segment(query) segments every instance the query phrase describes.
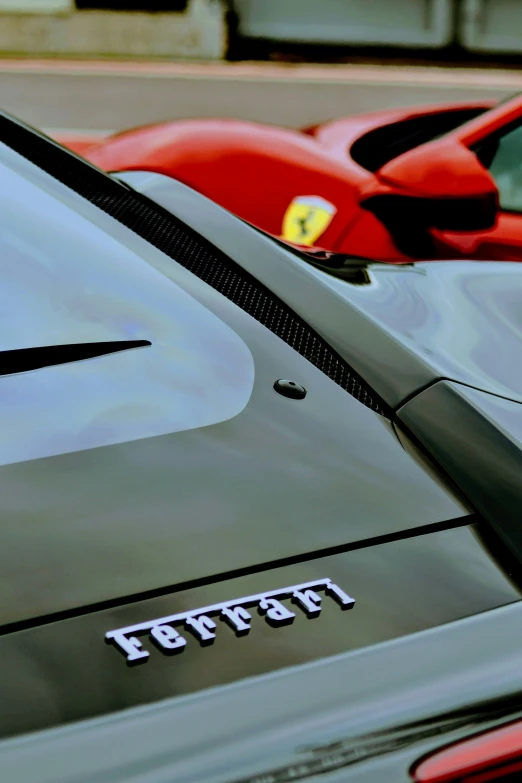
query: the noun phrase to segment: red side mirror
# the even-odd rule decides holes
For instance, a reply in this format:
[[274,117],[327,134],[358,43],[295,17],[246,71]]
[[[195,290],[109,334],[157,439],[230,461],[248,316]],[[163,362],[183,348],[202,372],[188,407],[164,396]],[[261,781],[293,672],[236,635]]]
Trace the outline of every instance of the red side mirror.
[[449,137],[426,144],[400,156],[383,166],[377,173],[378,180],[382,183],[420,197],[449,199],[491,197],[497,195],[497,188],[491,176],[478,159],[476,155],[457,140]]
[[360,205],[371,212],[386,226],[399,250],[413,258],[430,258],[436,253],[430,229],[457,231],[478,231],[494,228],[498,213],[498,191],[492,177],[480,162],[476,155],[454,138],[444,138],[424,145],[400,156],[382,167],[376,174],[374,182],[361,193]]

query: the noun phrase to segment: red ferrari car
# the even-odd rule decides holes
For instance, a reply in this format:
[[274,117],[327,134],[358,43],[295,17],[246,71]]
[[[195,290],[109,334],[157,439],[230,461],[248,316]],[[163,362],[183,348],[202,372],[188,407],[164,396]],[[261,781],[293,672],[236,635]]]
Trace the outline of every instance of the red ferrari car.
[[313,246],[388,262],[403,262],[418,258],[460,258],[522,260],[522,95],[498,103],[484,102],[392,110],[343,118],[298,131],[235,120],[189,120],[159,124],[126,131],[101,140],[62,136],[58,139],[106,171],[147,170],[171,176],[193,187],[247,221],[296,245]]

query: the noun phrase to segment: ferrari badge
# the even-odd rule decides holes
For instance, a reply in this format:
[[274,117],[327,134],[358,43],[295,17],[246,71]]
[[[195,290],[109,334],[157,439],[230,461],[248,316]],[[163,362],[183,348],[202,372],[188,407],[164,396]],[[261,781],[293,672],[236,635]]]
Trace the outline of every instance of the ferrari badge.
[[282,238],[296,244],[307,246],[312,246],[328,227],[336,213],[336,208],[333,204],[318,196],[298,196],[292,200],[286,211],[283,219]]
[[243,597],[135,624],[107,632],[105,636],[107,642],[114,644],[125,657],[129,665],[146,662],[150,654],[139,637],[147,637],[162,653],[170,655],[182,652],[187,644],[185,637],[173,626],[181,626],[197,639],[201,646],[212,645],[216,637],[218,620],[223,620],[238,637],[250,633],[252,616],[248,609],[256,608],[270,626],[277,627],[292,624],[297,614],[282,602],[288,598],[311,619],[320,615],[323,599],[319,591],[330,597],[344,610],[351,609],[356,601],[328,578]]

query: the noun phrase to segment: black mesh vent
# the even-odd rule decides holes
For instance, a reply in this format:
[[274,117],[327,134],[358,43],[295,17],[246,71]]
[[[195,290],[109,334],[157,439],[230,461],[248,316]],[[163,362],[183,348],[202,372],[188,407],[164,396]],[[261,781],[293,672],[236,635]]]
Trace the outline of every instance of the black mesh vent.
[[45,137],[0,112],[0,140],[133,231],[207,283],[265,326],[364,405],[384,416],[390,417],[390,412],[341,357],[296,314],[246,271],[176,218],[140,194],[136,193]]

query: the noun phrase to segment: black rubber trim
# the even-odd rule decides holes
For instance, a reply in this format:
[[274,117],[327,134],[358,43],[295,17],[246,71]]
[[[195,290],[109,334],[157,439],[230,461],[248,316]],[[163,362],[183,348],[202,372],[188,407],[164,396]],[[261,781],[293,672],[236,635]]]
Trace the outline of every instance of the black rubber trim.
[[0,376],[4,376],[32,371],[58,365],[73,363],[142,347],[150,346],[151,342],[147,340],[135,340],[133,341],[120,341],[68,344],[32,347],[2,351],[0,353]]
[[210,285],[274,333],[342,388],[369,408],[383,416],[391,418],[391,410],[339,355],[292,310],[245,270],[170,213],[141,194],[137,193],[38,132],[0,111],[0,140],[30,161],[110,215]]

